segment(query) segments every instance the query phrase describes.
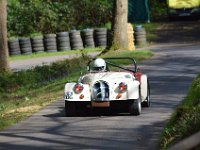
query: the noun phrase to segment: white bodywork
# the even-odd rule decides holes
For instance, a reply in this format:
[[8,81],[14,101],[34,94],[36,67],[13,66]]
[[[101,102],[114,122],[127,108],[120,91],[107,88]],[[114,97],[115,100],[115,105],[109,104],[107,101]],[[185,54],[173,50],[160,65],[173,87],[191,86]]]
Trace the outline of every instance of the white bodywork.
[[[126,100],[130,100],[139,99],[140,97],[141,102],[144,101],[147,96],[147,77],[146,75],[142,75],[140,81],[136,80],[133,74],[129,72],[100,72],[96,73],[90,73],[86,74],[79,79],[79,82],[83,84],[83,91],[80,93],[76,94],[74,91],[75,82],[71,83],[66,83],[65,88],[65,100],[68,101],[98,101],[95,99],[94,90],[94,84],[102,82],[108,85],[109,94],[109,98],[102,100],[103,101]],[[118,88],[120,83],[123,83],[127,84],[127,91],[120,93]]]

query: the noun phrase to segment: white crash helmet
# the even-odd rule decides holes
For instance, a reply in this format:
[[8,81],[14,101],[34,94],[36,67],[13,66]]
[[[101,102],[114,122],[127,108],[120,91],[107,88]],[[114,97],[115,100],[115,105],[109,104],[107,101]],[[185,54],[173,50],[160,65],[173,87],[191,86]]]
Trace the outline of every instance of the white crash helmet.
[[106,64],[105,60],[101,58],[98,58],[94,60],[91,64],[91,71],[106,71]]

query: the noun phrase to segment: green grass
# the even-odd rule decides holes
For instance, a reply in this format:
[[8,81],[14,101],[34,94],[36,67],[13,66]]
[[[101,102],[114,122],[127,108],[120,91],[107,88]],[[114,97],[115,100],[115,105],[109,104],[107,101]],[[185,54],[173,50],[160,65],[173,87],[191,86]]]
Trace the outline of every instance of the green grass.
[[[101,56],[104,57],[131,57],[137,60],[138,61],[140,61],[148,58],[154,55],[153,54],[153,53],[149,50],[130,51],[126,50],[121,50],[119,51],[115,51],[109,52],[104,55]],[[125,62],[123,61],[120,63],[124,64]]]
[[[21,91],[14,93],[6,98],[5,98],[1,100],[0,109],[0,130],[2,130],[7,127],[20,121],[29,116],[33,113],[39,110],[45,106],[59,99],[63,99],[63,93],[64,83],[69,82],[77,80],[79,75],[79,71],[78,73],[72,74],[71,77],[66,77],[62,79],[58,80],[36,89],[26,90]],[[15,97],[14,99],[10,99],[11,97]]]
[[200,84],[200,75],[198,75],[198,77],[194,80],[190,89],[186,97],[183,101],[177,108],[175,112],[173,114],[170,120],[166,126],[164,130],[163,134],[161,138],[160,144],[160,148],[158,149],[166,149],[171,145],[195,133],[196,132],[200,131]]
[[100,51],[103,49],[101,48],[91,48],[91,49],[75,50],[64,51],[52,52],[47,52],[33,53],[29,55],[25,55],[11,56],[9,58],[10,61],[19,60],[31,59],[43,57],[58,56],[73,54],[79,54],[84,53],[95,52]]
[[[84,72],[86,69],[86,65],[89,58],[81,57],[80,58],[76,58],[69,61],[68,60],[55,63],[50,66],[46,66],[36,67],[36,69],[30,70],[20,73],[17,76],[16,73],[9,75],[4,76],[0,76],[0,102],[1,100],[0,107],[0,130],[2,130],[9,126],[18,122],[29,116],[34,112],[38,111],[43,107],[59,99],[63,99],[63,91],[65,83],[68,82],[77,81],[80,75],[80,71]],[[145,50],[143,51],[117,51],[101,56],[104,57],[125,57],[130,56],[128,57],[133,57],[138,61],[140,61],[149,58],[153,55],[151,51]],[[43,78],[43,83],[37,79]],[[126,62],[120,62],[123,64],[129,64]],[[68,74],[64,74],[66,69],[67,73]]]
[[[104,57],[102,58],[111,57],[130,57],[135,59],[137,63],[138,61],[139,63],[139,61],[147,59],[153,56],[153,53],[152,52],[148,50],[132,51],[127,51],[129,50],[125,51],[126,50],[122,51],[116,51],[107,53],[101,57]],[[109,60],[110,62],[120,65],[120,66],[125,65],[133,64],[134,63],[130,60],[126,59],[119,59],[115,60]]]

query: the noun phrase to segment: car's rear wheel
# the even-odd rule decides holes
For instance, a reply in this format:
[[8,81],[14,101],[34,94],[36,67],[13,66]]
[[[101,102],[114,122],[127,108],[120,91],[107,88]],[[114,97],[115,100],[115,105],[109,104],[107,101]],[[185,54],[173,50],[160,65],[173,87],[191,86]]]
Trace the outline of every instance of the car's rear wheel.
[[75,116],[76,114],[76,106],[74,102],[65,101],[65,114],[66,118],[68,116]]
[[150,107],[150,86],[148,81],[147,95],[146,99],[142,102],[142,107]]
[[141,114],[141,103],[139,99],[135,99],[137,100],[134,100],[130,106],[130,110],[129,110],[131,115],[135,115],[136,116]]

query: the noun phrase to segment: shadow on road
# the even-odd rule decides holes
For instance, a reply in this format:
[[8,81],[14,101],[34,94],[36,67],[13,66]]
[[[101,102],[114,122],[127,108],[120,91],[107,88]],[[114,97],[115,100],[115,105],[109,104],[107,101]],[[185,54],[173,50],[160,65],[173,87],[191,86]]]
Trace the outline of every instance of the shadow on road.
[[149,40],[151,41],[148,42],[159,43],[176,43],[174,42],[183,43],[187,43],[200,41],[200,28],[199,23],[200,25],[200,20],[195,20],[197,21],[191,20],[193,21],[188,21],[178,20],[180,21],[175,21],[162,23],[160,27],[156,30],[154,34],[156,35],[156,37]]

